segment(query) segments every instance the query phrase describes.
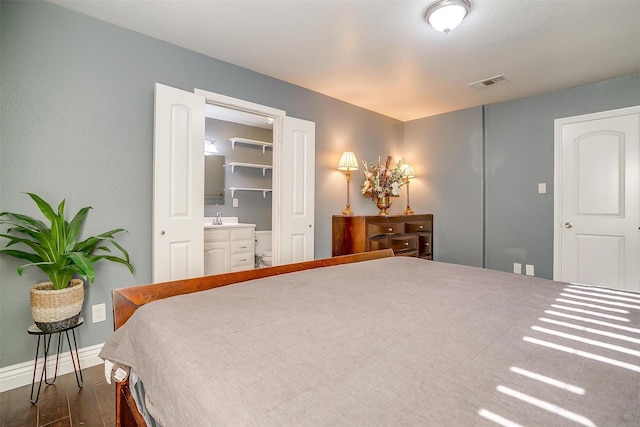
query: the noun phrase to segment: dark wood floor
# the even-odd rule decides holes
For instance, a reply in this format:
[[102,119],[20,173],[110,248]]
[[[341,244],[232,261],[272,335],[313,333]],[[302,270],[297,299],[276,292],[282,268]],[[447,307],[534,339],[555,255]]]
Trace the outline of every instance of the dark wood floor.
[[84,384],[81,389],[77,386],[75,376],[73,372],[58,377],[53,385],[43,386],[38,402],[34,406],[30,402],[30,395],[31,385],[26,386],[0,393],[0,427],[16,427],[20,426],[39,427],[86,426],[90,427],[99,426],[110,427],[115,425],[115,386],[107,384],[104,375],[104,368],[102,364],[89,368],[83,369]]

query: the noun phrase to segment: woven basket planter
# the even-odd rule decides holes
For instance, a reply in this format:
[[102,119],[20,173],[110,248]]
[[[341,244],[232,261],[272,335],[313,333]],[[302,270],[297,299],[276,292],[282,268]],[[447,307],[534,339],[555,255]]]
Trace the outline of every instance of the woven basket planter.
[[84,298],[84,292],[83,281],[79,279],[72,279],[69,287],[61,290],[54,290],[52,282],[43,282],[32,286],[30,293],[32,316],[37,327],[43,331],[48,333],[59,331],[70,327],[76,324],[82,309]]

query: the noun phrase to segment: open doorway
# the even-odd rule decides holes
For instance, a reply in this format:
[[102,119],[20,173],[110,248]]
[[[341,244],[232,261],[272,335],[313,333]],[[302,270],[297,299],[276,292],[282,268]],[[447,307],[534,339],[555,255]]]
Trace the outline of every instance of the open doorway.
[[[219,129],[243,132],[224,141],[224,149],[233,154],[232,160],[227,159],[224,178],[230,178],[225,186],[225,210],[214,210],[205,206],[205,217],[211,212],[237,212],[239,220],[244,221],[252,220],[256,225],[256,231],[271,231],[272,264],[277,265],[280,261],[280,244],[281,224],[277,209],[281,199],[280,144],[284,119],[287,112],[269,107],[195,88],[194,93],[202,95],[206,98],[205,113],[206,119],[205,132],[215,133],[216,120]],[[233,162],[257,165],[271,165],[271,169],[229,165]],[[237,140],[264,142],[271,145],[249,144]],[[270,223],[268,222],[266,212],[270,208]],[[249,215],[248,210],[254,208],[255,212]],[[255,162],[243,161],[254,158]],[[234,208],[234,198],[238,206]],[[252,138],[245,135],[258,135]],[[261,179],[258,174],[264,174]]]
[[249,113],[267,120],[273,120],[273,142],[271,146],[273,153],[272,186],[272,230],[273,264],[277,265],[314,259],[315,153],[315,122],[287,116],[285,111],[195,88],[194,93],[203,96],[207,105],[221,107],[240,112]]
[[[240,223],[255,224],[256,240],[255,267],[268,266],[272,264],[273,235],[272,231],[273,193],[273,118],[258,115],[215,105],[207,104],[205,110],[205,189],[204,215],[206,219],[218,216],[236,218]],[[249,141],[257,143],[244,143]]]

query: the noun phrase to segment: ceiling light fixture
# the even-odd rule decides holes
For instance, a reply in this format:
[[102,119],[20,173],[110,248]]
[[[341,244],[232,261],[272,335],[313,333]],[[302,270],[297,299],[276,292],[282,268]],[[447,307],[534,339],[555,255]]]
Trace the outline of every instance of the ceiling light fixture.
[[425,18],[433,28],[446,34],[451,30],[457,27],[467,15],[471,8],[471,4],[469,0],[439,0],[428,8],[425,14]]
[[210,155],[217,154],[218,152],[217,148],[215,145],[215,140],[205,139],[204,146],[205,155]]

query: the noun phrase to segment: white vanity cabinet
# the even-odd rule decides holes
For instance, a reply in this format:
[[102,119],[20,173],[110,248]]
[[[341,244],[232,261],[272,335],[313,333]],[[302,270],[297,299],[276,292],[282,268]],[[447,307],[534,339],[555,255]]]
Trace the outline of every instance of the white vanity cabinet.
[[221,274],[222,273],[246,270],[254,268],[254,238],[255,224],[232,224],[234,225],[210,226],[205,227],[204,238],[204,271],[205,275]]

